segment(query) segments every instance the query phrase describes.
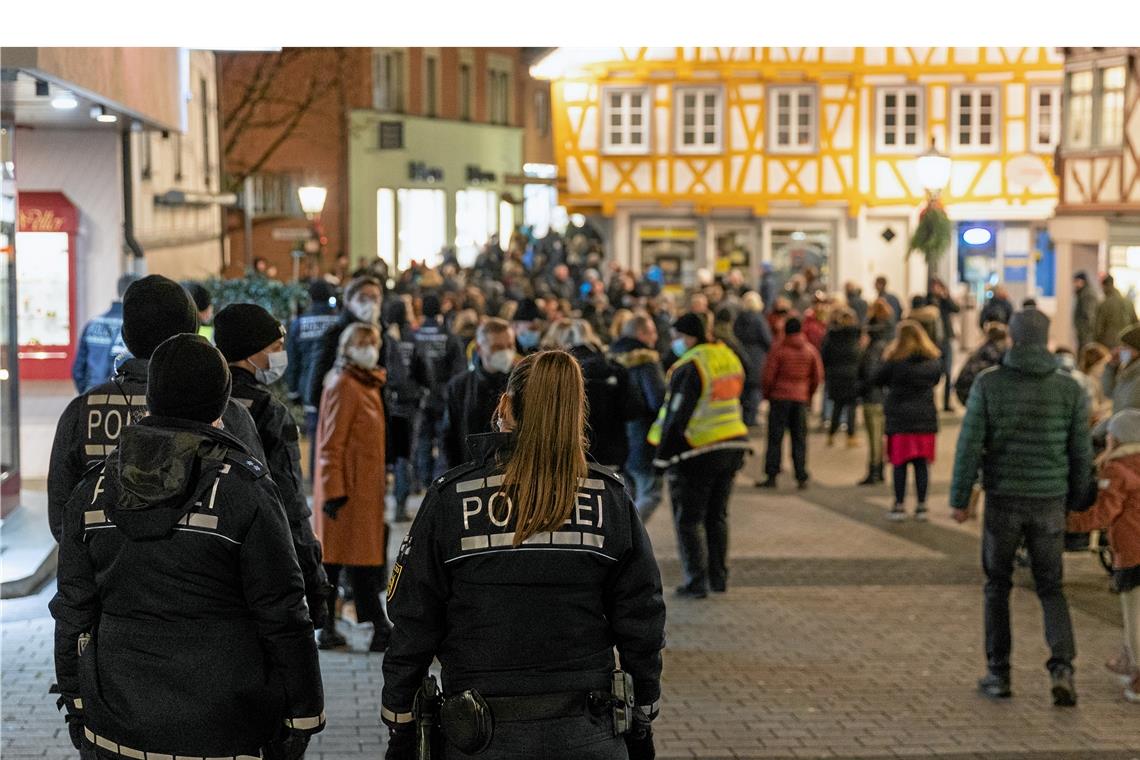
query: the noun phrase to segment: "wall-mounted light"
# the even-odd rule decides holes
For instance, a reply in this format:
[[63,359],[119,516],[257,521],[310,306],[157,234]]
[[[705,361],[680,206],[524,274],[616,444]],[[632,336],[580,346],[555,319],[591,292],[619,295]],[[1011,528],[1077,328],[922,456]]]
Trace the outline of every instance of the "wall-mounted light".
[[118,118],[115,114],[109,112],[102,106],[93,106],[90,112],[91,118],[92,118],[101,123],[112,123],[117,122]]
[[324,206],[327,194],[327,189],[320,186],[303,186],[298,188],[298,193],[299,199],[303,212],[310,217],[314,217],[320,214]]
[[931,194],[935,194],[947,185],[950,179],[952,165],[950,157],[938,151],[932,137],[930,148],[916,159],[916,167],[921,185]]
[[78,105],[78,101],[71,93],[65,92],[61,92],[51,99],[51,103],[52,107],[59,110],[70,110],[75,109]]
[[962,234],[962,239],[967,245],[976,246],[984,245],[990,242],[992,238],[992,234],[990,230],[984,227],[972,227],[965,230]]

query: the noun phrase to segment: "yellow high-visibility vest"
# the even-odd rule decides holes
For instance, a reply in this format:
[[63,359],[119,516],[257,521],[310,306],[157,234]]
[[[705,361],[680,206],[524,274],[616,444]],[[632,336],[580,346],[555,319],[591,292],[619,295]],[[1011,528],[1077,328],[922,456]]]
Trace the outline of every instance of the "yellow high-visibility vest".
[[[694,363],[701,378],[701,395],[685,430],[685,439],[694,449],[733,439],[747,436],[747,428],[743,422],[740,397],[743,390],[744,370],[735,353],[721,342],[698,344],[684,354],[670,370],[670,377],[677,368],[689,362]],[[655,446],[660,443],[662,429],[670,404],[668,394],[646,439]]]

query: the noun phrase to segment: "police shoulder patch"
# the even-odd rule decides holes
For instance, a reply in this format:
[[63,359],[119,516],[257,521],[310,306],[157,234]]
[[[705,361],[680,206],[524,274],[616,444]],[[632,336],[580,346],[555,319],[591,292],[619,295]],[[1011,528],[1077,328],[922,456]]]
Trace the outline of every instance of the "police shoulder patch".
[[595,477],[599,476],[605,480],[607,480],[621,487],[625,487],[625,483],[621,474],[617,471],[595,462],[589,463],[589,471],[591,476]]
[[227,452],[226,459],[227,464],[234,466],[240,471],[247,472],[255,478],[260,478],[268,475],[268,469],[254,457],[243,452],[231,449]]

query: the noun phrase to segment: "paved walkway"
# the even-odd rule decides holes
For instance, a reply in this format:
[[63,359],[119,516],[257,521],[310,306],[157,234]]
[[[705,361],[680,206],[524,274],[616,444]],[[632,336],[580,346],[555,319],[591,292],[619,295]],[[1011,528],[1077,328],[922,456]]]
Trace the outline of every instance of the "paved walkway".
[[[701,601],[675,600],[668,591],[679,581],[675,545],[666,507],[649,520],[650,532],[665,576],[669,614],[662,715],[655,727],[659,758],[880,758],[901,757],[1045,759],[1090,758],[1140,760],[1140,708],[1126,704],[1100,662],[1119,649],[1122,633],[1117,599],[1107,591],[1107,577],[1090,554],[1067,555],[1066,572],[1077,635],[1080,706],[1068,711],[1051,707],[1039,608],[1024,575],[1013,595],[1015,625],[1014,700],[996,705],[974,694],[974,684],[983,667],[977,525],[958,526],[949,520],[945,496],[956,425],[952,421],[940,441],[941,460],[935,466],[931,524],[889,523],[883,517],[892,500],[886,488],[852,488],[862,474],[865,449],[825,448],[822,436],[813,435],[809,463],[815,482],[806,493],[784,488],[772,495],[750,486],[759,469],[755,457],[740,476],[731,508],[732,552],[728,593]],[[64,726],[45,690],[52,679],[51,630],[45,595],[3,604],[3,756],[70,758]],[[315,759],[382,757],[383,743],[377,718],[382,657],[356,653],[322,654],[330,727],[314,741],[308,756]],[[365,650],[369,632],[365,626],[351,631],[355,649]]]

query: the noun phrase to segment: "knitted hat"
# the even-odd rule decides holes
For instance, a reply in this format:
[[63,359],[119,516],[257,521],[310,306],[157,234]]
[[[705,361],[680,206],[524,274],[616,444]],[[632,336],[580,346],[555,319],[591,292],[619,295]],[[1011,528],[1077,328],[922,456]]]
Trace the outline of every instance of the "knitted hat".
[[801,333],[802,329],[802,323],[798,318],[792,317],[787,319],[784,325],[784,329],[785,335],[792,335]]
[[694,337],[703,342],[707,340],[707,324],[703,318],[694,313],[690,312],[678,318],[673,324],[673,329],[680,334]]
[[1108,423],[1108,433],[1112,435],[1117,442],[1121,444],[1140,442],[1140,409],[1129,408],[1121,411],[1112,416]]
[[169,338],[154,350],[149,363],[146,397],[148,408],[151,414],[209,423],[221,418],[230,397],[231,377],[228,367],[220,352],[204,337],[194,334],[180,334]]
[[1089,280],[1087,273],[1084,271],[1079,271],[1074,275],[1074,279],[1079,280],[1087,284]]
[[188,281],[183,283],[183,287],[187,290],[193,301],[198,312],[204,311],[211,306],[212,300],[208,290],[204,286],[199,283]]
[[1120,332],[1119,337],[1120,341],[1136,351],[1140,351],[1140,322],[1125,328]]
[[433,293],[422,296],[422,312],[424,317],[429,318],[433,318],[437,316],[441,313],[441,302],[438,295]]
[[186,290],[176,282],[160,275],[150,275],[134,282],[128,287],[123,297],[123,317],[122,334],[125,345],[135,358],[149,359],[157,346],[172,336],[182,333],[195,333],[198,327],[197,312]]
[[1047,345],[1050,321],[1044,313],[1032,307],[1014,314],[1010,322],[1009,331],[1014,344],[1020,346],[1039,346],[1043,347]]
[[237,362],[254,355],[285,336],[285,329],[269,312],[259,305],[246,303],[228,305],[216,314],[214,320],[214,339],[218,349],[228,362]]
[[541,317],[536,301],[530,298],[524,298],[519,303],[513,319],[516,322],[530,322]]
[[325,304],[336,295],[336,290],[332,284],[322,278],[318,278],[311,282],[308,289],[308,293],[312,303],[315,304],[319,303]]

